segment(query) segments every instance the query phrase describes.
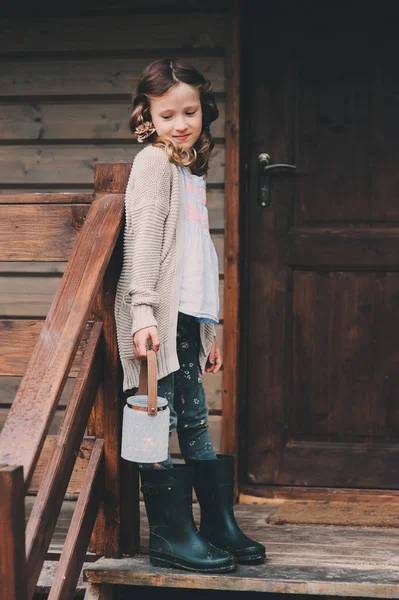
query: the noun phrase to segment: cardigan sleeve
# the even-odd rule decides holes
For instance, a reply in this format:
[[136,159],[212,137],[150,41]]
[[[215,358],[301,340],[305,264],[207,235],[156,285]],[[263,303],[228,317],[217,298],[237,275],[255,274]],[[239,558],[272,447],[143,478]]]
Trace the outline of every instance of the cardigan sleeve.
[[169,210],[171,175],[170,164],[163,150],[158,148],[153,148],[148,152],[143,152],[137,156],[132,168],[125,195],[125,205],[126,219],[124,243],[124,258],[131,266],[129,286],[125,294],[124,301],[129,304],[132,318],[132,336],[139,330],[146,327],[158,325],[154,315],[154,307],[159,304],[159,295],[156,289],[160,268],[164,226]]

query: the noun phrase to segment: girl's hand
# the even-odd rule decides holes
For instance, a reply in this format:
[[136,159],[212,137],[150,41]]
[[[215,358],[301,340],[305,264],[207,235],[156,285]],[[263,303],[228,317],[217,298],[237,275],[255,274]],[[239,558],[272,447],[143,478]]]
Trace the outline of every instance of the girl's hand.
[[134,355],[140,362],[147,359],[147,340],[150,339],[152,340],[152,349],[157,352],[159,349],[160,345],[157,328],[158,327],[152,326],[137,331],[134,335],[133,339],[133,343]]
[[205,371],[214,374],[218,372],[222,365],[222,359],[219,346],[217,341],[215,337],[206,365]]

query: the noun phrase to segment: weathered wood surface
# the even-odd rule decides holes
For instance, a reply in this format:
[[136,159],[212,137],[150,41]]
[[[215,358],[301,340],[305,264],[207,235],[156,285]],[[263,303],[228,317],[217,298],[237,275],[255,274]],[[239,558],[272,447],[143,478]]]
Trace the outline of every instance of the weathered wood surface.
[[[268,525],[267,521],[279,502],[261,506],[235,506],[235,513],[238,522],[245,532],[267,545],[268,559],[265,565],[248,568],[241,566],[234,576],[233,589],[225,579],[225,575],[217,577],[220,587],[225,580],[226,588],[216,588],[240,590],[242,575],[244,590],[262,586],[279,593],[322,594],[329,596],[348,596],[398,598],[398,573],[397,530],[369,528],[305,526],[288,526]],[[137,565],[138,577],[144,585],[183,587],[190,585],[208,590],[209,581],[203,582],[203,576],[162,569],[156,570],[157,574],[148,575],[150,569],[147,555],[148,549],[148,524],[143,503],[141,503],[141,564],[134,562],[131,577],[135,576]],[[76,502],[66,500],[49,550],[58,554],[65,540]],[[195,521],[199,523],[199,506],[194,502],[193,509]],[[34,498],[26,497],[27,513]],[[95,565],[86,563],[89,569]]]
[[[0,132],[0,139],[12,142],[16,140],[55,140],[123,140],[132,141],[132,134],[128,126],[128,119],[132,110],[128,101],[104,102],[61,103],[46,101],[34,101],[30,103],[12,104],[0,104],[0,119],[4,125]],[[224,99],[218,99],[219,118],[211,124],[212,135],[216,138],[224,138],[225,130],[225,110]]]
[[308,487],[302,486],[271,486],[245,485],[241,487],[240,500],[240,504],[267,504],[274,501],[284,501],[288,499],[297,500],[307,500],[326,501],[330,502],[334,500],[342,502],[358,502],[367,503],[399,501],[399,491],[392,490],[354,489]]
[[[33,351],[45,325],[44,321],[22,320],[0,320],[0,376],[23,376],[26,370]],[[93,324],[87,324],[69,373],[69,377],[76,377],[82,364],[82,359],[92,328]]]
[[[36,585],[55,527],[72,471],[98,387],[102,364],[101,345],[102,323],[95,323],[89,338],[76,384],[70,401],[65,412],[54,450],[40,485],[37,497],[26,527],[26,543],[28,592],[32,595]],[[85,482],[80,492],[87,488],[89,482],[88,471],[85,476]],[[94,444],[93,450],[90,455],[88,470],[93,461]]]
[[[148,546],[148,529],[144,508],[142,506],[142,556],[117,561],[102,559],[90,565],[85,571],[88,580],[95,582],[103,581],[133,585],[145,585],[184,588],[266,592],[270,593],[305,594],[314,595],[395,598],[399,598],[399,562],[397,530],[381,530],[370,528],[324,527],[316,526],[285,526],[267,525],[267,519],[276,506],[236,506],[235,511],[237,521],[246,533],[267,546],[268,558],[264,565],[240,566],[236,572],[217,576],[202,575],[171,569],[159,569],[151,567],[146,553]],[[195,504],[193,510],[197,523],[199,518],[199,506]]]
[[[60,283],[61,277],[59,273],[49,275],[45,268],[46,263],[40,263],[26,268],[29,273],[24,274],[22,264],[16,274],[12,273],[19,263],[12,263],[6,273],[2,274],[0,265],[0,317],[38,318],[46,316]],[[219,266],[223,270],[223,263],[221,259],[223,252],[223,240],[221,235],[210,234],[216,243],[217,251],[219,255]],[[224,281],[220,278],[219,285],[220,309],[219,317],[222,321],[224,314]]]
[[10,265],[10,274],[0,274],[0,316],[3,318],[29,318],[34,319],[46,316],[60,284],[61,278],[60,274],[54,274],[41,273],[36,265],[36,271],[24,273],[23,270],[17,273],[12,273],[13,265]]
[[71,364],[83,333],[95,295],[102,279],[121,227],[124,205],[123,196],[102,195],[96,198],[91,207],[85,224],[80,233],[69,263],[47,318],[40,340],[30,361],[27,370],[0,436],[0,451],[1,461],[24,465],[24,479],[28,486],[32,475]]
[[89,584],[85,595],[84,600],[116,600],[121,598],[115,586],[106,584],[99,585],[95,584]]
[[84,561],[91,534],[97,513],[104,482],[104,440],[97,439],[94,444],[87,471],[84,485],[79,496],[65,542],[54,581],[49,596],[49,600],[68,600],[73,596]]
[[398,268],[398,259],[397,250],[399,242],[399,231],[395,228],[379,228],[378,223],[372,228],[360,228],[354,227],[350,229],[335,227],[319,227],[315,230],[311,227],[304,227],[292,228],[287,237],[287,257],[289,262],[296,267],[320,267],[354,269],[362,267],[366,264],[371,268],[384,267]]
[[[386,444],[382,443],[374,444],[369,443],[293,441],[288,441],[283,450],[284,472],[275,482],[281,485],[333,486],[335,482],[332,473],[339,472],[339,487],[372,487],[375,482],[375,472],[379,473],[380,487],[387,489],[399,489],[398,473],[399,469],[399,446],[395,444]],[[345,470],[342,474],[341,466],[345,464]]]
[[[142,58],[118,57],[108,58],[83,58],[77,60],[70,57],[59,61],[49,61],[45,59],[33,58],[29,60],[22,58],[17,61],[12,61],[5,58],[0,59],[0,94],[4,99],[8,96],[62,95],[63,96],[112,94],[114,96],[122,94],[128,102],[130,92],[136,84],[143,70],[150,62],[148,57]],[[204,76],[212,81],[214,92],[224,92],[224,57],[190,57],[190,61]],[[152,59],[164,57],[162,52],[150,58]]]
[[[0,52],[22,53],[43,51],[48,52],[66,52],[75,51],[106,52],[120,50],[129,50],[132,54],[136,49],[151,51],[155,49],[179,48],[190,49],[194,48],[225,49],[225,15],[221,13],[214,13],[211,19],[206,12],[189,13],[181,12],[177,20],[175,14],[159,14],[155,18],[153,14],[134,14],[134,21],[123,16],[97,16],[63,17],[61,26],[60,19],[55,17],[22,19],[15,23],[15,19],[2,21],[1,33]],[[131,34],[134,23],[134,35]]]
[[60,192],[56,193],[46,192],[19,193],[4,193],[0,194],[0,205],[6,205],[10,204],[15,205],[24,204],[28,205],[45,204],[64,204],[68,205],[79,204],[91,204],[94,198],[93,193],[75,192]]
[[0,497],[1,501],[0,508],[0,600],[26,600],[26,573],[25,550],[24,495],[24,483],[22,466],[9,466],[0,464]]
[[41,262],[7,261],[0,261],[0,273],[3,275],[18,274],[22,273],[27,274],[43,274],[57,276],[64,274],[67,262],[47,262],[39,261]]
[[[362,28],[354,5],[347,5],[344,30],[337,48],[333,44],[340,18],[332,11],[325,20],[328,25],[320,36],[318,16],[311,10],[298,28],[297,19],[304,17],[299,4],[272,3],[268,12],[269,35],[264,36],[264,25],[251,10],[242,11],[248,50],[243,88],[248,91],[247,111],[253,116],[246,137],[248,141],[248,226],[247,237],[250,276],[242,304],[250,319],[246,334],[247,360],[243,362],[248,416],[242,433],[247,436],[246,471],[241,480],[259,485],[292,484],[315,486],[397,488],[398,374],[397,340],[399,331],[397,300],[399,296],[398,255],[398,148],[395,138],[399,114],[391,101],[396,92],[396,64],[388,57],[399,55],[398,37],[364,12]],[[259,206],[258,155],[268,151],[274,163],[287,163],[298,167],[292,177],[284,173],[273,178],[270,205],[264,209]],[[365,32],[370,28],[387,43],[371,49]],[[392,450],[378,469],[381,443]],[[266,65],[263,58],[272,52],[275,59]],[[399,4],[392,6],[397,21]],[[375,444],[374,456],[367,444]]]
[[46,205],[5,205],[1,206],[0,235],[0,261],[68,261],[78,234],[86,218],[89,208],[88,204],[73,204],[65,206],[45,204]]
[[[79,494],[85,479],[87,469],[94,443],[95,438],[91,437],[85,437],[82,441],[76,453],[76,458],[66,491],[67,494]],[[37,494],[38,490],[46,472],[49,463],[53,456],[56,449],[58,435],[48,435],[45,442],[33,475],[28,491],[29,494]]]
[[[48,553],[58,560],[64,544],[76,504],[76,499],[64,500],[62,506],[56,528],[53,534],[49,548]],[[33,508],[37,496],[27,495],[25,498],[25,522],[27,523]],[[92,559],[94,558],[94,555],[90,555]]]
[[[68,184],[92,184],[94,165],[99,162],[112,163],[119,162],[130,163],[138,152],[143,148],[140,143],[132,142],[124,144],[116,144],[96,145],[92,143],[63,145],[59,144],[51,145],[29,145],[25,146],[15,145],[0,146],[0,163],[5,174],[2,178],[2,184],[12,184],[20,186],[28,186],[33,184],[48,185],[54,184],[68,186]],[[216,143],[207,181],[210,184],[220,184],[224,182],[224,147]]]
[[370,568],[374,563],[365,564],[363,569],[352,569],[327,565],[313,568],[305,564],[301,565],[283,564],[268,564],[264,566],[242,566],[235,572],[221,575],[196,575],[174,569],[158,569],[150,565],[147,557],[115,560],[111,559],[103,559],[85,569],[86,575],[91,582],[103,582],[116,584],[153,586],[179,588],[221,590],[229,589],[235,592],[259,592],[279,594],[298,594],[382,598],[399,598],[399,576],[397,572],[383,569]]
[[[59,563],[58,560],[49,560],[51,559],[45,561],[35,590],[36,594],[49,594],[51,588],[53,584],[58,567]],[[81,572],[76,586],[75,597],[83,597],[88,587],[88,583],[83,581],[83,572]],[[90,562],[85,562],[83,566],[90,566]]]

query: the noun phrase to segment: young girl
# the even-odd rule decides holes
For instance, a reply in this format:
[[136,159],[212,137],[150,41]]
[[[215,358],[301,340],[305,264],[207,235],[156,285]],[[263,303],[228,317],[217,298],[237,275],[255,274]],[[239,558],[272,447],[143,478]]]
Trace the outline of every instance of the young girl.
[[[139,464],[143,492],[150,528],[150,559],[152,564],[208,572],[220,572],[234,570],[236,563],[262,560],[265,555],[264,546],[246,537],[238,527],[233,514],[233,459],[229,456],[216,456],[208,430],[208,412],[201,376],[204,372],[217,373],[222,363],[215,332],[219,309],[218,284],[218,259],[209,233],[205,178],[214,143],[209,126],[219,115],[209,82],[190,64],[180,60],[161,59],[153,62],[144,70],[133,96],[133,110],[128,124],[138,141],[148,144],[134,159],[126,191],[125,202],[126,217],[123,266],[116,293],[115,312],[119,351],[124,374],[123,390],[130,394],[137,392],[141,361],[146,359],[147,343],[151,344],[157,355],[158,395],[167,398],[170,410],[170,433],[176,429],[185,465],[173,465],[170,455],[164,463]],[[194,526],[191,506],[193,484],[201,507],[200,533]]]

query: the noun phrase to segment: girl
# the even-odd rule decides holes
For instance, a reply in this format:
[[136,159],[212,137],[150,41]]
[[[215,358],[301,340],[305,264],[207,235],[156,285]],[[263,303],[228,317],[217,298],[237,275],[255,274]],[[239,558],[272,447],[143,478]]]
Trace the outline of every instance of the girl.
[[[214,332],[219,310],[218,285],[218,259],[209,233],[205,179],[214,143],[209,126],[219,115],[209,82],[191,65],[181,60],[160,59],[153,62],[144,70],[133,96],[133,110],[129,122],[130,128],[137,140],[148,144],[135,158],[129,178],[125,199],[126,217],[123,266],[116,293],[115,311],[119,349],[124,375],[123,389],[130,395],[137,392],[141,360],[146,360],[146,349],[149,342],[157,353],[158,395],[168,399],[171,417],[170,432],[176,429],[185,465],[173,465],[170,455],[164,463],[139,465],[147,514],[150,525],[150,563],[160,566],[173,566],[205,572],[220,572],[233,570],[238,562],[250,562],[264,559],[265,547],[243,535],[233,515],[233,457],[216,455],[208,432],[208,413],[201,376],[204,372],[217,373],[221,366],[221,354]],[[193,484],[201,507],[200,533],[195,529],[191,508]]]

